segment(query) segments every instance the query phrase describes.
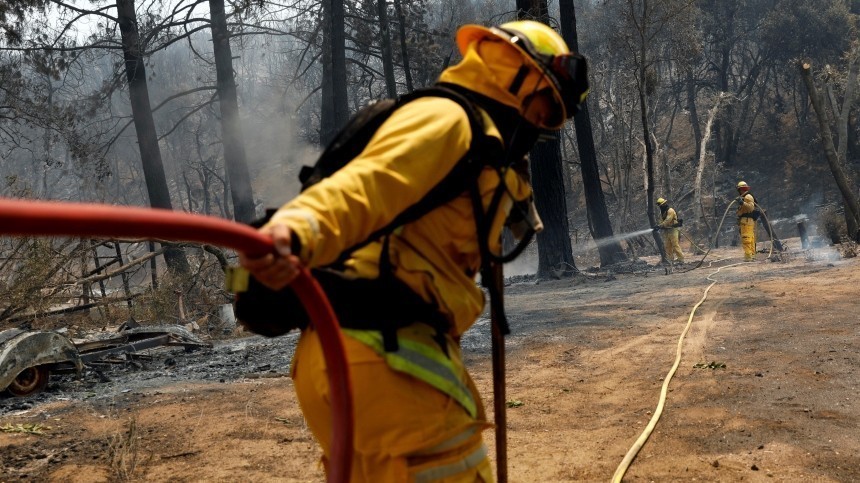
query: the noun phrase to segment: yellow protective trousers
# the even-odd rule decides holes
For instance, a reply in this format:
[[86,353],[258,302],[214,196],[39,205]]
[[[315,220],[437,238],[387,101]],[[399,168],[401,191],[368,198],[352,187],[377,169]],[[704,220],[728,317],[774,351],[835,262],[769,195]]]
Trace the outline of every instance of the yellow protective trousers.
[[[350,482],[449,482],[493,482],[491,464],[480,432],[490,426],[484,420],[483,408],[479,406],[477,417],[472,417],[461,404],[447,394],[412,376],[392,369],[383,357],[366,344],[347,336],[344,340],[352,384],[355,421],[354,455]],[[293,361],[292,375],[297,396],[308,425],[323,449],[322,463],[327,467],[332,444],[331,407],[324,360],[317,333],[310,328],[302,333]],[[474,386],[469,378],[469,386],[473,392]],[[481,403],[475,390],[475,400]]]
[[755,236],[756,221],[748,217],[739,217],[739,228],[742,245],[744,253],[744,261],[750,261],[755,260],[756,254],[756,234]]
[[684,255],[679,243],[679,238],[680,230],[676,228],[663,229],[662,236],[667,259],[671,262],[672,261],[684,262]]

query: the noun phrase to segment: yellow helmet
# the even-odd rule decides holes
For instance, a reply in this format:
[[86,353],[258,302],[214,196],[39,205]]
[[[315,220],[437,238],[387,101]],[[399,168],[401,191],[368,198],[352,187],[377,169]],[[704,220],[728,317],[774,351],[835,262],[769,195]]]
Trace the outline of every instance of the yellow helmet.
[[494,39],[509,42],[518,48],[527,64],[536,71],[546,76],[551,86],[555,102],[562,110],[564,119],[573,117],[579,109],[580,104],[584,102],[589,92],[589,85],[587,79],[587,63],[584,57],[571,51],[562,37],[554,30],[545,24],[530,20],[519,20],[488,28],[478,25],[465,25],[458,30],[456,41],[461,54],[465,54],[470,43],[486,39]]
[[739,183],[738,181],[737,187],[738,191],[745,191],[749,190],[749,186],[746,182],[742,181],[740,181]]
[[659,197],[656,201],[656,203],[660,206],[661,206],[667,202],[667,200],[661,197]]

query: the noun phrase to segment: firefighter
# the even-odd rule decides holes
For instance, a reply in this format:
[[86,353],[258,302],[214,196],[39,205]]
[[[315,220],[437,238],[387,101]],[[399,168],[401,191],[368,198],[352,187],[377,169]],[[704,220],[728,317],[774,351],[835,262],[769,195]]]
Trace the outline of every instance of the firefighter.
[[755,199],[751,193],[749,185],[745,181],[740,181],[737,185],[738,196],[737,201],[738,205],[737,210],[738,223],[741,241],[744,253],[744,261],[749,262],[755,261],[756,253],[756,236],[755,232],[756,228],[757,213]]
[[681,222],[674,208],[670,206],[669,201],[661,197],[657,199],[657,204],[660,210],[660,221],[657,227],[661,232],[664,244],[664,247],[667,259],[670,263],[678,262],[679,263],[684,263],[684,255],[679,243],[679,238]]
[[[359,482],[424,481],[492,481],[492,473],[481,431],[488,427],[482,403],[461,359],[460,338],[481,314],[485,297],[474,281],[482,262],[472,201],[466,192],[394,232],[351,253],[344,265],[347,277],[372,280],[387,270],[426,306],[396,314],[402,324],[396,331],[396,351],[387,350],[380,331],[373,327],[343,327],[346,353],[354,390],[355,432],[351,481]],[[240,254],[240,263],[265,285],[278,291],[297,277],[298,266],[325,267],[338,259],[342,252],[386,224],[440,181],[467,151],[472,137],[466,112],[455,101],[437,97],[423,97],[401,106],[383,123],[357,158],[281,207],[261,230],[272,237],[278,254],[255,258]],[[505,171],[486,167],[477,179],[483,204],[487,206],[500,182],[507,186],[500,210],[490,219],[490,250],[498,254],[500,233],[513,204],[531,200],[526,155],[542,130],[559,130],[588,94],[584,58],[571,52],[559,34],[546,25],[531,21],[517,21],[490,28],[467,24],[458,30],[456,40],[463,61],[443,71],[439,81],[464,93],[476,104],[484,120],[486,134],[500,141],[500,157],[521,161]],[[295,390],[309,427],[322,447],[325,466],[332,446],[331,419],[325,365],[317,332],[310,327],[302,331],[292,366]],[[378,293],[364,302],[382,311],[391,303],[392,294]],[[540,229],[540,221],[532,215],[529,223]]]

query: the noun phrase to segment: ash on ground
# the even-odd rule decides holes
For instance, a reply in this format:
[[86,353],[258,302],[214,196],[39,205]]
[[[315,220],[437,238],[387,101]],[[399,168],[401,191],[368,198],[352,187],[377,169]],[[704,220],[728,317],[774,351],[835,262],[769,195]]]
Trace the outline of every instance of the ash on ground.
[[181,347],[161,347],[138,353],[147,357],[128,358],[124,362],[108,364],[85,368],[80,378],[73,375],[53,375],[45,391],[27,398],[0,397],[0,416],[16,411],[28,409],[36,405],[51,401],[112,399],[118,395],[184,381],[229,382],[245,378],[288,376],[292,359],[299,333],[294,332],[281,337],[271,338],[251,336],[236,339],[213,341],[213,347],[189,351]]
[[[213,341],[213,347],[190,350],[180,347],[160,347],[148,350],[109,364],[92,365],[85,368],[80,378],[73,375],[53,375],[45,391],[27,398],[0,397],[0,416],[16,411],[28,409],[45,402],[71,400],[109,401],[121,394],[133,393],[178,382],[229,382],[249,378],[274,377],[288,377],[299,333],[293,332],[282,337],[270,338],[253,335],[244,337]],[[580,272],[561,279],[541,280],[534,275],[521,275],[505,278],[505,285],[514,290],[528,290],[529,286],[541,283],[554,283],[576,285],[605,282],[614,273],[637,273],[660,269],[641,260],[634,260],[594,271]],[[485,312],[462,338],[463,353],[467,360],[485,357],[491,351],[491,326],[487,302]],[[512,330],[506,341],[506,345],[515,345],[535,329],[516,309],[508,307],[508,320]]]

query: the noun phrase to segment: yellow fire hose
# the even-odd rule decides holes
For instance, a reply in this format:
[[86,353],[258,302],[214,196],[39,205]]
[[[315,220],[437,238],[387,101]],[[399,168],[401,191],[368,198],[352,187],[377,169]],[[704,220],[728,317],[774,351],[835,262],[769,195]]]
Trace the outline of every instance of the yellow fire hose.
[[[620,483],[622,479],[633,460],[649,438],[662,414],[668,391],[668,386],[680,363],[684,339],[692,323],[693,318],[697,309],[706,299],[710,290],[718,281],[711,278],[723,269],[745,264],[741,262],[720,267],[714,272],[708,275],[706,279],[712,282],[705,290],[702,297],[694,306],[691,311],[687,322],[678,340],[675,361],[665,378],[662,386],[658,404],[648,424],[629,450],[617,468],[612,478],[612,483]],[[719,232],[730,208],[736,203],[734,199],[727,207],[716,232],[716,236],[719,236]],[[684,272],[699,268],[716,243],[712,243],[708,250],[696,266]],[[773,235],[770,231],[771,244],[768,259],[773,254]],[[762,208],[762,213],[767,223],[767,219]],[[762,207],[756,203],[757,206]]]
[[713,282],[705,289],[702,297],[695,305],[691,311],[686,325],[683,330],[677,343],[676,356],[674,363],[665,378],[662,386],[658,404],[651,419],[646,427],[639,437],[628,451],[622,461],[617,468],[612,479],[612,483],[620,483],[630,465],[653,431],[662,413],[668,391],[668,386],[678,367],[681,359],[683,342],[686,335],[690,327],[696,311],[700,305],[704,302],[708,295],[709,290],[718,282],[710,277],[719,273],[722,269],[745,264],[740,262],[720,267],[714,272],[705,277]]

